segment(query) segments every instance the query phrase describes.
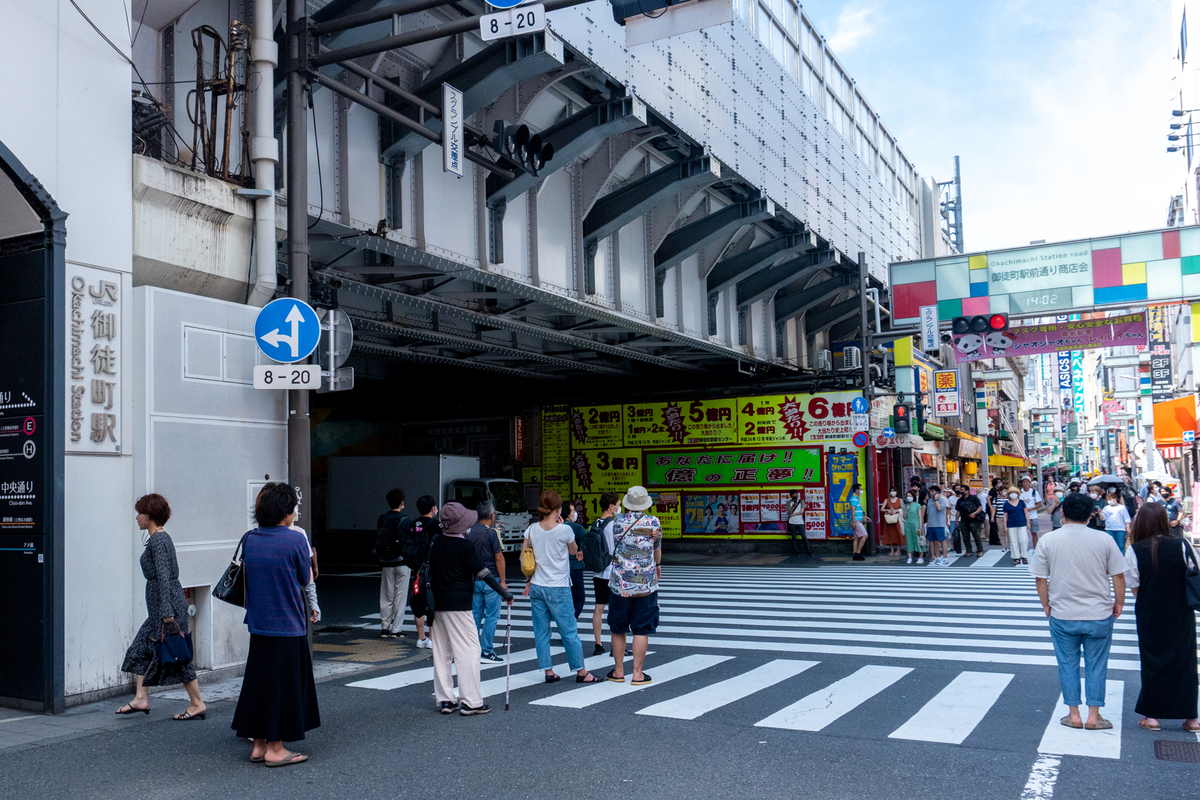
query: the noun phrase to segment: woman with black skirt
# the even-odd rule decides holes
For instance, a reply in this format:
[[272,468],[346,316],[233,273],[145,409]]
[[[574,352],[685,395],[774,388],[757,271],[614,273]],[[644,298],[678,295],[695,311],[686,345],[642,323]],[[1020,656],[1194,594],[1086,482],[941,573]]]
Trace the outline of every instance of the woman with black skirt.
[[135,699],[114,712],[119,715],[149,714],[148,686],[183,684],[189,696],[189,705],[184,712],[173,717],[177,721],[204,720],[207,710],[200,693],[196,672],[191,662],[163,665],[158,660],[154,644],[166,634],[186,633],[185,626],[189,624],[188,605],[179,580],[179,567],[172,539],[163,528],[171,516],[171,510],[166,499],[161,494],[148,494],[138,499],[135,505],[137,526],[148,535],[139,561],[146,582],[145,595],[148,617],[141,626],[126,653],[121,669],[136,676]]
[[1141,687],[1135,711],[1144,717],[1138,724],[1145,730],[1161,731],[1160,719],[1182,719],[1184,731],[1199,732],[1196,617],[1186,600],[1185,573],[1188,558],[1195,559],[1194,550],[1186,540],[1171,535],[1166,510],[1162,504],[1148,503],[1137,512],[1131,531],[1131,546],[1127,553],[1127,583],[1136,597],[1135,611],[1141,667]]
[[306,639],[306,617],[315,621],[316,611],[309,618],[303,589],[311,582],[309,551],[304,535],[290,529],[299,499],[291,486],[284,483],[268,483],[259,494],[254,515],[260,527],[248,534],[242,559],[245,576],[245,621],[251,636],[243,683],[232,725],[239,737],[253,739],[250,761],[275,768],[307,761],[307,756],[285,750],[283,742],[304,740],[306,732],[320,725],[311,656]]

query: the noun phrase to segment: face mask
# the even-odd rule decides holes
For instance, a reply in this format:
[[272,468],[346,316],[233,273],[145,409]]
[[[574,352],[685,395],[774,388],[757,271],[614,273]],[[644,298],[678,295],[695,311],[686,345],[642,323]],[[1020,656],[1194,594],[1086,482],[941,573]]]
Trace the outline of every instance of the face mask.
[[1114,506],[1118,505],[1117,504],[1117,500],[1112,498],[1111,497],[1108,501],[1109,505]]
[[1058,498],[1062,498],[1065,494],[1061,491],[1056,491],[1054,495]]
[[1094,500],[1099,499],[1099,495],[1094,493],[1093,493],[1089,496]]
[[897,494],[894,490],[890,491],[889,492],[889,497],[896,497],[896,493]]
[[1014,492],[1010,492],[1008,496],[1011,499],[1017,499],[1018,495]]

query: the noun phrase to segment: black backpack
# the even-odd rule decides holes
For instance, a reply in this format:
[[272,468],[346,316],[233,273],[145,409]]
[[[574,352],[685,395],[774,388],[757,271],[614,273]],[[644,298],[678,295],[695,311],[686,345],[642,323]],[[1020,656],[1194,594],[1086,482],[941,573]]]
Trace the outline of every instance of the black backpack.
[[585,568],[594,573],[603,572],[611,562],[612,555],[608,550],[607,541],[603,533],[605,527],[613,522],[613,518],[599,518],[594,520],[582,538],[583,562]]
[[405,566],[417,568],[428,560],[430,543],[428,534],[425,529],[425,519],[418,519],[409,523],[407,527],[401,531],[400,542],[401,552]]
[[382,566],[397,566],[404,563],[403,541],[406,533],[411,529],[412,521],[407,515],[399,517],[380,518],[373,553]]

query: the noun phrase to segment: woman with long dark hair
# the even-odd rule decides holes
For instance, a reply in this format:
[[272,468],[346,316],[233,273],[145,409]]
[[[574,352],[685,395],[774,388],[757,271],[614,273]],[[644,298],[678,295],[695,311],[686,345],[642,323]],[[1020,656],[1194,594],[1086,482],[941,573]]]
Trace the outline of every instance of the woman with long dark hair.
[[275,768],[305,762],[308,757],[285,749],[282,742],[303,740],[307,731],[319,727],[320,723],[311,656],[307,642],[306,618],[316,622],[316,611],[309,615],[304,592],[311,579],[309,548],[304,535],[291,529],[299,502],[294,488],[283,482],[266,483],[256,500],[255,519],[259,526],[247,535],[243,556],[243,568],[246,576],[245,621],[251,637],[241,692],[231,725],[240,738],[254,740],[249,761]]
[[1128,584],[1136,598],[1135,612],[1141,667],[1141,687],[1135,711],[1144,717],[1138,724],[1145,730],[1161,731],[1160,719],[1183,719],[1183,730],[1199,732],[1196,617],[1186,601],[1185,576],[1188,558],[1197,558],[1189,542],[1171,534],[1166,509],[1160,504],[1148,503],[1139,510],[1133,522],[1130,538],[1132,545],[1126,554]]

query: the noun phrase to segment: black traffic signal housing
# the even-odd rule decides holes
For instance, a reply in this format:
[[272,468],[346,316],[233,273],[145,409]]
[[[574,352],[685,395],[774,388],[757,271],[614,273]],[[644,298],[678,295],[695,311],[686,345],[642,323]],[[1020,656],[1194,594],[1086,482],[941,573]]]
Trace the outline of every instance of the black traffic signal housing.
[[918,392],[914,408],[915,410],[915,429],[913,432],[919,435],[924,433],[925,420],[924,413],[924,406],[921,393]]
[[951,329],[955,350],[964,355],[973,355],[981,349],[985,342],[985,338],[990,334],[1008,331],[1009,325],[1008,315],[999,313],[986,315],[962,316],[956,317],[952,320]]
[[909,405],[902,403],[893,405],[893,429],[897,435],[911,433],[911,410]]
[[664,10],[671,5],[680,3],[685,0],[610,0],[612,6],[614,19],[619,24],[624,27],[626,20],[630,17],[646,14],[654,14],[654,12]]
[[554,152],[553,144],[544,142],[540,134],[532,133],[526,125],[510,125],[504,120],[496,120],[491,148],[517,167],[536,176],[541,168],[553,158]]

